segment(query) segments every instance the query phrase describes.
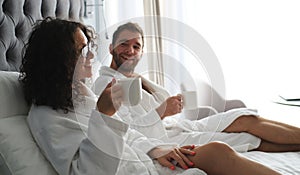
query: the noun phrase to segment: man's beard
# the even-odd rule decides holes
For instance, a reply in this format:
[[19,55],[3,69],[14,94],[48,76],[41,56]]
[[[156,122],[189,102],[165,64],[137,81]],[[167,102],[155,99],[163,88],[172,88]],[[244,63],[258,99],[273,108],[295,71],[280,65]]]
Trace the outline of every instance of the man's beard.
[[118,54],[113,51],[113,58],[117,66],[118,71],[121,72],[134,72],[134,70],[138,62],[137,59],[131,60],[127,60],[123,61]]

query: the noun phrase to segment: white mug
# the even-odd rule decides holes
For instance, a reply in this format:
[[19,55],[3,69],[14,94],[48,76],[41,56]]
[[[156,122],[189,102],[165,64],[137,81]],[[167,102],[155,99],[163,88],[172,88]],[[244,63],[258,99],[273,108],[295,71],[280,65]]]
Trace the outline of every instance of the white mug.
[[134,106],[138,104],[139,104],[142,99],[142,89],[141,78],[137,77],[138,78],[125,78],[117,80],[117,83],[121,86],[123,93],[123,104],[127,106]]
[[184,91],[183,93],[182,91],[183,108],[189,110],[198,108],[198,99],[197,92],[195,91]]

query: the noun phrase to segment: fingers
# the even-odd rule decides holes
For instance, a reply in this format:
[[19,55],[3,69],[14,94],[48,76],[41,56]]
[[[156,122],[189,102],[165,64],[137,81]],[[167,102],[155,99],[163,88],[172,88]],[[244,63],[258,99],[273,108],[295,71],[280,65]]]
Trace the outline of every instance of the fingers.
[[174,113],[174,114],[179,113],[181,112],[183,108],[182,97],[179,95],[175,96],[173,96],[169,98],[167,102],[168,102],[168,104],[172,109]]
[[189,149],[185,148],[182,148],[182,147],[178,150],[181,150],[179,151],[185,155],[189,155],[193,156],[197,153],[196,152],[188,148]]
[[177,94],[177,96],[175,96],[177,100],[178,105],[180,112],[181,112],[183,108],[183,104],[182,95],[181,94]]
[[170,97],[161,104],[157,109],[158,114],[159,114],[162,119],[165,117],[174,115],[181,112],[182,110],[182,103],[181,96],[177,95],[178,96],[174,96]]
[[185,168],[183,169],[187,169],[188,167],[185,163],[184,161],[178,153],[179,152],[181,152],[177,149],[179,148],[176,148],[174,149],[166,155],[159,158],[157,158],[157,159],[162,166],[164,166],[168,167],[172,170],[175,170],[175,165],[171,162],[173,161],[179,165],[179,166]]
[[178,99],[180,103],[180,104],[179,106],[182,111],[183,107],[183,96],[181,94],[177,94]]
[[116,79],[114,77],[111,82],[109,84],[112,86],[116,84]]
[[112,86],[116,84],[116,79],[114,77],[110,83],[109,82],[105,89],[111,88]]
[[112,85],[111,88],[111,97],[113,104],[117,110],[121,105],[123,100],[123,92],[121,86],[118,84],[116,84],[116,80],[114,78],[110,84]]
[[175,170],[175,165],[174,165],[170,162],[171,161],[164,157],[160,158],[157,159],[162,166],[168,167],[172,170]]
[[176,160],[178,162],[179,166],[183,168],[184,169],[188,169],[188,167],[193,167],[194,165],[194,164],[191,160],[190,161],[186,155],[190,155],[193,156],[197,153],[195,151],[191,151],[195,148],[195,145],[186,145],[188,146],[184,146],[180,148],[178,148],[177,147],[176,152],[180,157],[180,159],[173,159]]
[[[189,152],[193,152],[192,151],[182,148],[178,148],[180,149],[176,149],[177,154],[181,157],[180,158],[179,161],[176,160],[180,166],[181,167],[184,169],[188,169],[188,167],[192,167],[194,164],[193,162],[188,159],[185,155],[185,153],[187,153],[192,154]],[[193,155],[195,154],[193,153],[192,153]]]
[[184,145],[186,146],[181,146],[181,148],[193,150],[195,147],[195,145]]
[[[169,155],[171,159],[172,160],[176,161],[178,165],[179,166],[184,169],[188,169],[190,167],[188,166],[193,166],[194,164],[182,153],[181,152],[179,148],[175,148],[172,152],[169,153]],[[171,167],[170,168],[171,170]]]
[[[192,156],[196,154],[192,149],[196,148],[195,147],[194,145],[188,145],[180,148],[176,148],[166,151],[168,152],[157,158],[156,158],[161,165],[164,166],[168,167],[172,170],[175,170],[175,165],[180,167],[184,169],[187,169],[194,166],[194,163],[191,161],[189,159],[186,155],[192,155]],[[162,152],[161,149],[155,149],[160,153]],[[155,155],[154,157],[156,157]],[[165,150],[164,151],[165,153]]]
[[117,85],[115,79],[113,79],[106,87],[100,96],[97,102],[97,107],[99,111],[105,114],[110,116],[114,114],[119,108],[121,106],[123,94],[120,86]]

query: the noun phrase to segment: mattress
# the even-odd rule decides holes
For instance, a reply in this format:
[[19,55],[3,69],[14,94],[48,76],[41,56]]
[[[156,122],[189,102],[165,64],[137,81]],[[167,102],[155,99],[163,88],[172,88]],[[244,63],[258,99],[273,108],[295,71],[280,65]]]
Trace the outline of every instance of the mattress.
[[252,151],[250,152],[242,153],[243,156],[267,166],[279,172],[284,175],[300,175],[300,152],[294,152],[274,153],[269,153],[257,151]]

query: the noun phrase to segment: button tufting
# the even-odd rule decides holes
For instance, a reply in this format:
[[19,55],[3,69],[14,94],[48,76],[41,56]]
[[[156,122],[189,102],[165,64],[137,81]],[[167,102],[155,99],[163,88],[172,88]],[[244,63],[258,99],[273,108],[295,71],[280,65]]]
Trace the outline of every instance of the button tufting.
[[69,18],[69,14],[72,14],[72,18],[77,20],[82,18],[82,5],[83,0],[0,0],[2,7],[0,10],[0,70],[17,71],[19,70],[19,66],[21,63],[21,55],[23,47],[27,40],[28,36],[35,21],[49,16],[53,17],[57,17],[67,19]]

